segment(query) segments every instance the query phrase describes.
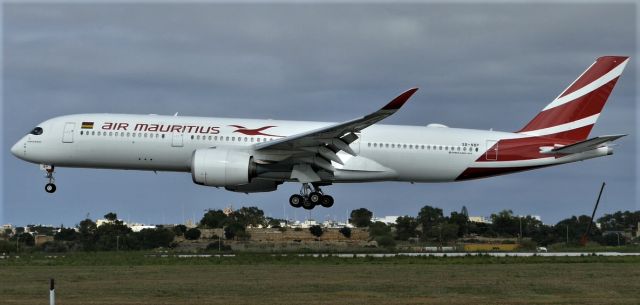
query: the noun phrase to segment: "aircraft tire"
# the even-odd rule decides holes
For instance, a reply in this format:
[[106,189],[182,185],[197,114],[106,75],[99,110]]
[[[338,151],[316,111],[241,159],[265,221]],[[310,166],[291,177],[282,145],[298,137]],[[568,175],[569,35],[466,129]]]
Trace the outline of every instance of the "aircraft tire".
[[45,191],[48,193],[54,193],[56,190],[56,185],[52,183],[49,183],[45,185]]
[[297,208],[301,207],[305,201],[303,197],[297,194],[293,194],[289,199],[289,203],[292,207]]
[[321,201],[323,195],[318,192],[313,192],[309,194],[309,201],[310,201],[315,205],[319,204]]
[[323,207],[328,208],[334,205],[334,200],[332,196],[328,195],[323,195],[321,199],[320,203]]
[[305,200],[302,205],[303,208],[307,210],[311,210],[317,205],[309,200]]

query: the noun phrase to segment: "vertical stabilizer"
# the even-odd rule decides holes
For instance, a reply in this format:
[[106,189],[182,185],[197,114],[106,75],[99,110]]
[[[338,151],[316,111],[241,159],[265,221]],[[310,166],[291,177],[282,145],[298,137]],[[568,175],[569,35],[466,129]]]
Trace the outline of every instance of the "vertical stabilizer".
[[596,122],[610,94],[630,58],[623,56],[604,56],[599,58],[555,99],[549,104],[532,120],[518,132],[534,136],[544,136],[570,140],[585,140]]

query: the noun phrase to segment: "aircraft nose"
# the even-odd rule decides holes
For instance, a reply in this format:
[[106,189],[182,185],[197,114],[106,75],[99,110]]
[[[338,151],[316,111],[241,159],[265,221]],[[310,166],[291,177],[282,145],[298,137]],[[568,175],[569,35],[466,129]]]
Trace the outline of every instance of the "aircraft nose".
[[20,155],[23,149],[22,140],[17,142],[12,146],[11,151],[11,153],[15,156],[19,158],[21,157]]

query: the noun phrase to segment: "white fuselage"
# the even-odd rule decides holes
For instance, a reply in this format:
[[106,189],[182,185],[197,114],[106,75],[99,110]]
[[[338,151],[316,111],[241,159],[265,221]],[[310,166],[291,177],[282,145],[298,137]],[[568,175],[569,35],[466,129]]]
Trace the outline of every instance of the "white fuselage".
[[[44,131],[39,135],[28,134],[12,147],[12,152],[21,159],[34,163],[70,167],[190,172],[193,154],[196,149],[216,147],[259,155],[260,151],[254,151],[254,145],[274,140],[327,126],[333,123],[317,122],[146,115],[108,114],[79,114],[53,118],[38,125]],[[496,143],[501,140],[526,139],[526,135],[515,133],[449,128],[438,125],[427,127],[417,126],[373,125],[361,131],[358,139],[348,145],[357,153],[355,157],[342,151],[337,154],[343,164],[332,162],[336,170],[332,176],[325,178],[327,183],[378,181],[441,182],[461,180],[461,174],[471,168],[510,168],[525,169],[587,159],[608,154],[608,148],[597,149],[587,153],[575,154],[565,157],[541,156],[513,161],[502,161],[497,158],[501,153]],[[292,181],[286,174],[270,178]],[[83,126],[83,122],[93,122],[92,126]],[[495,175],[491,173],[470,178]],[[262,127],[268,127],[260,131],[254,130]],[[552,146],[556,143],[546,143]]]

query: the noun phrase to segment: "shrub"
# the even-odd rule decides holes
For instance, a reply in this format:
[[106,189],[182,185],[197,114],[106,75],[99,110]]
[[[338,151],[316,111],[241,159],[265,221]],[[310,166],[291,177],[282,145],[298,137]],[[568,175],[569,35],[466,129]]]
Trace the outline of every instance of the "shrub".
[[376,237],[375,241],[376,241],[379,247],[385,247],[383,248],[391,249],[395,247],[396,246],[396,242],[395,241],[392,237],[391,235],[384,235]]
[[339,231],[344,237],[349,238],[351,237],[352,231],[349,227],[344,227],[340,229],[339,230]]
[[201,231],[199,229],[195,228],[191,228],[186,231],[185,234],[184,233],[186,239],[191,240],[195,240],[199,239],[201,235]]
[[324,232],[321,226],[317,225],[312,225],[314,226],[309,227],[309,232],[316,237],[318,237],[318,238],[322,236]]
[[230,251],[232,250],[230,246],[223,243],[225,242],[221,241],[214,241],[216,242],[209,243],[206,248],[206,250],[215,251],[221,250],[222,251]]

